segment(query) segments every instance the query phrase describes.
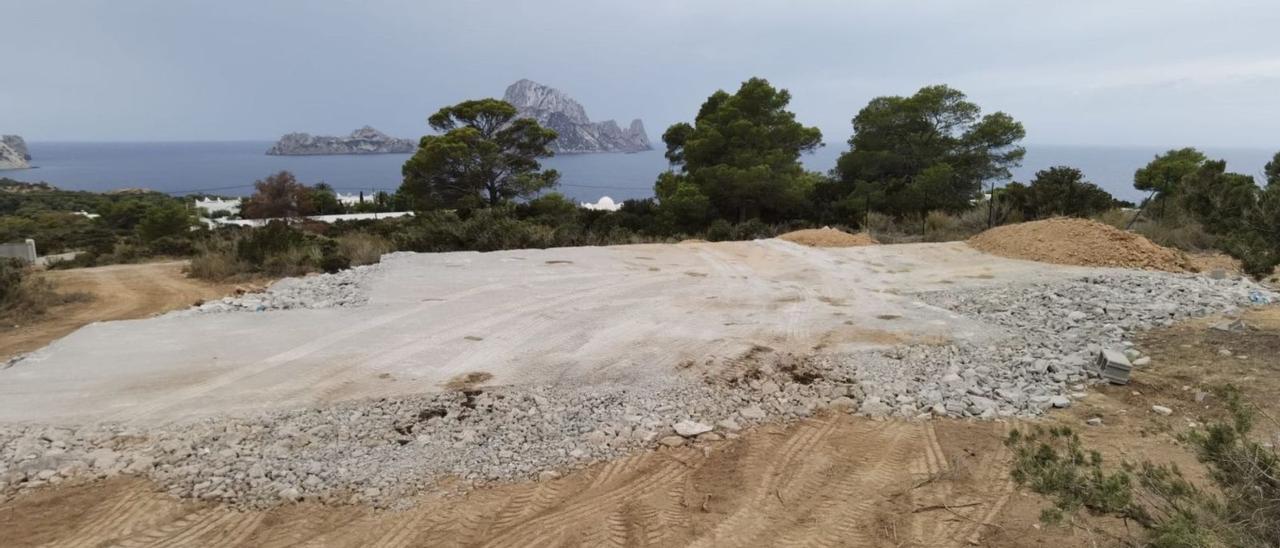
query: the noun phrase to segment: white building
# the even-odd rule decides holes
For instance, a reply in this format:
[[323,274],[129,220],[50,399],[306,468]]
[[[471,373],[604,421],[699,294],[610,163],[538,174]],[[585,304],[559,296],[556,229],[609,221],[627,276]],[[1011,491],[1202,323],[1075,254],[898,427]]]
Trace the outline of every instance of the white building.
[[[339,202],[345,206],[352,207],[361,203],[361,195],[358,193],[347,194],[341,193],[336,193],[336,197]],[[363,196],[363,200],[366,202],[372,202],[374,197],[372,193]]]
[[242,200],[238,198],[229,200],[215,199],[195,199],[195,207],[200,210],[204,210],[205,214],[210,215],[222,211],[226,211],[233,215],[239,214]]

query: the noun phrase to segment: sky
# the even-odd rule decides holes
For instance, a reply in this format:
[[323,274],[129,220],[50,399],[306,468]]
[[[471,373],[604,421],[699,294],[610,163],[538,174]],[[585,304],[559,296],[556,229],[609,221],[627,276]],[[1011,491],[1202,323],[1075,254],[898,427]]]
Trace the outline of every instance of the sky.
[[791,92],[798,120],[822,129],[826,143],[842,146],[851,132],[850,118],[874,96],[910,94],[922,86],[941,83],[960,89],[987,112],[1003,110],[1025,124],[1030,144],[1280,147],[1280,3],[1273,0],[857,0],[756,2],[748,0],[519,1],[515,0],[219,0],[0,0],[0,52],[0,133],[17,133],[33,141],[154,141],[271,140],[291,131],[341,135],[367,123],[395,136],[414,137],[427,133],[426,118],[440,107],[470,98],[500,97],[508,84],[524,77],[561,89],[582,103],[593,120],[642,118],[655,142],[670,123],[691,120],[701,102],[716,89],[734,90],[745,79],[758,75]]

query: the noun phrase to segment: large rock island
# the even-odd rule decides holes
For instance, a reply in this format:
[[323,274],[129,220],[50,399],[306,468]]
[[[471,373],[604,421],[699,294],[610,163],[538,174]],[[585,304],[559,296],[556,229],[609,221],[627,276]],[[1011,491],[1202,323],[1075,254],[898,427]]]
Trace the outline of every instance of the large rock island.
[[628,128],[623,129],[615,121],[591,122],[582,105],[558,90],[523,78],[507,88],[503,99],[517,108],[521,116],[535,119],[542,125],[556,131],[559,136],[549,147],[557,153],[631,152],[651,150],[652,148],[641,120],[633,120]]
[[307,133],[292,133],[285,135],[265,153],[268,155],[327,155],[360,154],[411,153],[418,147],[416,141],[391,137],[369,126],[364,126],[345,137],[329,136],[314,136]]
[[31,167],[29,161],[31,158],[24,140],[20,136],[14,135],[4,135],[0,137],[0,169],[23,169]]

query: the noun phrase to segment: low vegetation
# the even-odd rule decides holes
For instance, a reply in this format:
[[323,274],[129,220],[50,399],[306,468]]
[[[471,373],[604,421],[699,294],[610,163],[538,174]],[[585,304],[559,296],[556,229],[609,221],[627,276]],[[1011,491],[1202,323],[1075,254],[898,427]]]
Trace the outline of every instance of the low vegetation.
[[[611,244],[698,239],[717,241],[768,237],[798,229],[831,226],[866,232],[882,243],[960,240],[998,225],[1062,216],[1094,218],[1144,235],[1156,243],[1186,250],[1222,250],[1239,259],[1248,273],[1264,278],[1280,263],[1280,155],[1266,167],[1266,187],[1191,148],[1169,151],[1135,172],[1134,187],[1152,192],[1140,207],[1116,200],[1069,165],[1040,170],[1028,183],[1006,182],[1024,155],[1022,125],[1004,112],[985,113],[958,90],[943,85],[924,87],[911,96],[875,97],[852,118],[854,134],[831,173],[804,170],[799,158],[823,145],[820,130],[800,124],[788,107],[792,96],[761,78],[751,78],[732,93],[718,90],[706,99],[692,122],[673,124],[662,136],[672,169],[656,177],[653,199],[626,200],[617,211],[587,210],[553,191],[559,175],[540,166],[556,133],[529,119],[517,119],[513,106],[495,99],[468,101],[442,108],[428,119],[438,134],[427,136],[403,168],[404,182],[395,194],[381,193],[354,207],[341,204],[328,184],[303,185],[286,171],[261,179],[243,206],[244,218],[287,218],[294,226],[267,230],[259,237],[234,227],[211,230],[197,223],[190,202],[151,192],[104,194],[59,191],[48,186],[0,180],[0,238],[35,238],[43,254],[74,250],[84,253],[59,267],[131,262],[159,256],[196,258],[192,274],[215,279],[255,274],[286,275],[369,263],[387,251],[452,251]],[[388,210],[415,211],[415,218],[316,226],[301,219],[318,214]],[[84,210],[101,215],[93,219],[75,212]],[[258,249],[260,238],[276,243]]]
[[91,295],[79,292],[71,293],[60,293],[46,280],[32,275],[30,269],[19,260],[5,258],[0,260],[0,323],[4,328],[21,324],[43,315],[54,307],[74,302],[80,302],[90,299]]
[[1042,522],[1085,528],[1105,536],[1106,531],[1082,519],[1081,513],[1116,518],[1139,525],[1145,533],[1139,541],[1118,536],[1113,539],[1124,545],[1164,547],[1267,547],[1280,545],[1280,459],[1275,450],[1253,441],[1254,412],[1245,405],[1236,389],[1229,387],[1220,390],[1230,416],[1179,437],[1192,448],[1208,472],[1208,485],[1196,485],[1177,466],[1156,464],[1146,461],[1109,466],[1098,451],[1086,451],[1078,435],[1065,427],[1012,431],[1007,443],[1015,453],[1013,477],[1017,483],[1049,497],[1054,504],[1041,515]]

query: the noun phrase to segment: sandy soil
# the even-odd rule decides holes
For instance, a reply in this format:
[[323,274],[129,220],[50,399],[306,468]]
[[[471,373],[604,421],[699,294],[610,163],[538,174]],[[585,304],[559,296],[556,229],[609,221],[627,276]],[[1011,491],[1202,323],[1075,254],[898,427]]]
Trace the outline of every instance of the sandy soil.
[[787,427],[763,427],[737,440],[716,443],[706,451],[691,448],[646,452],[579,471],[561,479],[477,490],[456,498],[425,498],[406,511],[376,511],[360,507],[287,506],[267,512],[239,512],[207,505],[179,502],[153,492],[141,481],[115,481],[95,486],[42,492],[0,508],[0,529],[8,532],[5,546],[182,545],[219,546],[810,546],[963,546],[981,537],[984,522],[999,512],[1011,490],[1001,471],[1003,425],[990,423],[873,421],[828,415]]
[[803,229],[779,235],[779,239],[814,247],[853,247],[878,244],[879,242],[867,233],[861,232],[853,234],[827,227],[819,229]]
[[189,307],[198,301],[223,297],[235,288],[224,284],[213,284],[187,278],[182,272],[184,261],[173,261],[42,272],[38,274],[53,283],[58,292],[89,292],[94,298],[89,301],[69,304],[53,309],[42,320],[15,328],[0,329],[0,361],[17,354],[35,350],[84,326],[94,322],[143,318],[167,311]]
[[370,302],[363,307],[201,315],[94,324],[60,340],[0,373],[0,421],[166,420],[225,412],[241,412],[442,390],[450,380],[471,373],[488,373],[491,384],[672,382],[681,362],[729,361],[760,345],[782,352],[807,353],[817,348],[839,351],[997,335],[993,328],[916,301],[908,292],[1077,276],[1086,270],[992,257],[957,243],[815,249],[778,240],[390,256],[371,281]]
[[1096,221],[1074,218],[1051,218],[1051,219],[1000,226],[985,231],[968,240],[970,246],[998,256],[1069,265],[1132,268],[1180,272],[1190,270],[1193,266],[1181,252],[1158,245],[1140,235],[1122,230]]

